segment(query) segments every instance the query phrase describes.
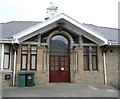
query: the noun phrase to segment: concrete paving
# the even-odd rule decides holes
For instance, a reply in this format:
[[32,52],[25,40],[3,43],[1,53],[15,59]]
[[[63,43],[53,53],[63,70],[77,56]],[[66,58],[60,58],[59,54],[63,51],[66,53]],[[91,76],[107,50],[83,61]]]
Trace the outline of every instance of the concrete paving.
[[15,87],[3,88],[2,91],[2,97],[118,97],[118,90],[110,86],[106,85],[90,85],[88,86],[76,84],[61,83],[55,84],[57,83],[50,83],[50,84],[31,87],[19,88],[21,87]]

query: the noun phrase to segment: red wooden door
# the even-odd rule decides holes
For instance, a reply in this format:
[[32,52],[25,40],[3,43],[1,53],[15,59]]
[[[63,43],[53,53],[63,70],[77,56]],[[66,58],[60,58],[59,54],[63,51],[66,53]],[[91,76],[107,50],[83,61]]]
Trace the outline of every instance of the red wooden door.
[[50,69],[49,67],[50,71],[50,77],[49,75],[50,79],[49,77],[50,82],[70,82],[70,59],[69,55],[50,55]]
[[69,40],[65,37],[61,35],[56,35],[52,37],[50,43],[50,55],[49,62],[50,60],[49,64],[50,62],[49,66],[50,64],[49,69],[49,78],[50,82],[70,82],[70,55],[69,57],[70,49],[69,51],[70,47]]

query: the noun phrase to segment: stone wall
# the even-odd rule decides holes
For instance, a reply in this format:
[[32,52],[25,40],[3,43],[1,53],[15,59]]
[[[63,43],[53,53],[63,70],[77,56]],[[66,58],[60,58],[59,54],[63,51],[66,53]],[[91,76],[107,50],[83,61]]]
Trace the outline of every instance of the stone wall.
[[[93,71],[92,69],[92,65],[90,65],[90,70],[88,71],[84,71],[83,62],[83,49],[81,48],[77,48],[76,47],[74,55],[75,53],[74,57],[72,52],[71,55],[71,63],[70,68],[71,72],[70,76],[71,82],[69,83],[76,83],[88,85],[91,84],[104,84],[104,77],[103,64],[103,60],[102,51],[103,50],[99,49],[98,54],[98,71]],[[18,86],[18,72],[34,72],[35,84],[37,86],[39,86],[41,84],[45,84],[49,83],[49,53],[48,53],[46,48],[42,47],[38,47],[37,50],[37,70],[35,71],[30,70],[30,67],[27,68],[29,69],[25,71],[21,70],[23,71],[20,70],[21,62],[21,49],[19,46],[17,53],[16,77],[16,86]],[[107,75],[108,83],[111,83],[116,84],[118,81],[118,52],[117,47],[111,47],[108,51],[106,55],[107,69]],[[12,86],[12,71],[7,72],[3,71],[2,74],[3,88],[5,86]],[[5,76],[6,74],[10,74],[11,75],[11,79],[9,80],[5,80]],[[77,62],[75,57],[77,52],[78,56],[77,54]],[[110,51],[112,48],[113,52],[111,53]],[[13,68],[13,62],[11,62],[12,66]],[[73,57],[75,58],[73,62]],[[76,61],[77,63],[77,68],[76,65]],[[30,55],[27,56],[30,57]],[[30,66],[29,63],[28,66]]]
[[[7,87],[12,86],[12,77],[13,79],[12,75],[12,71],[3,71],[1,72],[2,74],[2,87]],[[10,80],[5,80],[5,75],[10,75]]]
[[[18,72],[34,72],[34,81],[36,86],[40,86],[38,85],[43,84],[49,83],[49,65],[48,60],[49,62],[48,58],[49,60],[49,56],[46,50],[46,48],[42,47],[37,47],[37,67],[35,71],[34,70],[30,70],[30,54],[28,49],[28,59],[27,70],[20,70],[21,62],[21,49],[19,46],[18,51],[17,58],[17,62],[16,77],[16,86],[18,86]],[[47,64],[46,62],[47,60]]]
[[84,71],[83,60],[83,49],[76,49],[76,52],[77,50],[79,54],[78,55],[78,61],[79,59],[78,64],[78,70],[74,71],[71,72],[72,77],[76,77],[72,79],[76,80],[74,81],[75,83],[84,84],[104,84],[104,80],[103,65],[102,50],[100,49],[98,49],[98,71],[94,71],[92,70],[92,66],[90,63],[90,70],[88,71]]
[[[0,71],[1,72],[2,78],[1,77],[2,81],[2,87],[7,87],[12,86],[13,75],[13,71],[11,70],[13,70],[14,60],[14,56],[12,47],[11,46],[10,53],[10,58],[9,69],[5,69],[2,71]],[[10,80],[5,80],[5,75],[10,75]],[[1,51],[0,50],[0,52],[1,52]],[[1,59],[0,58],[0,60],[1,60]]]
[[117,85],[118,83],[118,54],[119,56],[118,51],[118,46],[113,46],[111,47],[110,47],[106,54],[106,58],[107,72],[107,76],[108,84]]

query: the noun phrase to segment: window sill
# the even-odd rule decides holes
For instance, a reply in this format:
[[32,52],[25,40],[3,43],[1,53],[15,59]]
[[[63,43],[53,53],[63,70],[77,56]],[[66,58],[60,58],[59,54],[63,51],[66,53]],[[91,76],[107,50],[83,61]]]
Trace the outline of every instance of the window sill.
[[0,73],[5,72],[12,72],[12,70],[7,69],[5,70],[0,70]]

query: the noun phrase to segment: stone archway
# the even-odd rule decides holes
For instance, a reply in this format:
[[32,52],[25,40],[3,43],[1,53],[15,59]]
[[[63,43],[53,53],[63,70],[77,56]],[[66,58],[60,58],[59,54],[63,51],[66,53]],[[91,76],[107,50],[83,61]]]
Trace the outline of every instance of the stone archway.
[[50,47],[49,62],[50,66],[49,67],[49,81],[52,82],[58,82],[56,83],[63,82],[70,82],[70,40],[69,42],[68,38],[61,34],[57,34],[53,36],[52,36],[50,40],[49,49]]
[[57,30],[52,32],[51,32],[47,39],[48,48],[50,43],[51,38],[55,35],[62,35],[66,37],[68,38],[66,39],[68,39],[70,44],[70,48],[72,48],[73,43],[73,39],[71,35],[67,32],[63,30],[61,32]]

